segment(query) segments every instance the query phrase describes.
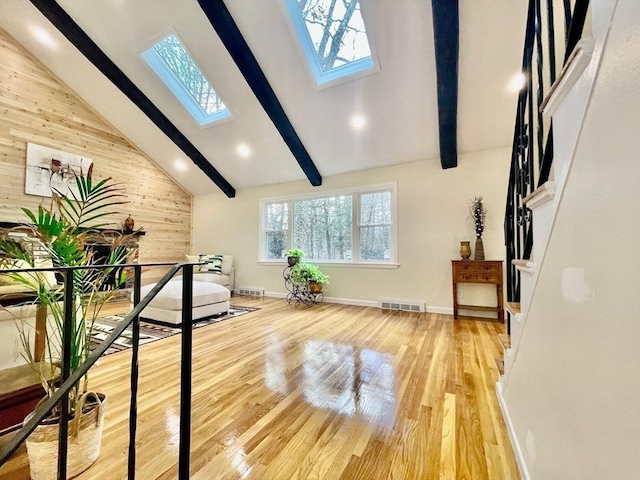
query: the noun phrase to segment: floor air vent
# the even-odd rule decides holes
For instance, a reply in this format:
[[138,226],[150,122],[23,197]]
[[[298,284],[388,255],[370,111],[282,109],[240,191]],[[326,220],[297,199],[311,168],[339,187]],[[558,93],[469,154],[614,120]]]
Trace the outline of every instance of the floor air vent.
[[425,302],[418,300],[401,299],[391,298],[378,298],[378,307],[382,309],[403,311],[414,312],[425,312]]
[[261,287],[246,287],[242,286],[235,289],[234,292],[240,295],[253,296],[264,296],[265,289]]

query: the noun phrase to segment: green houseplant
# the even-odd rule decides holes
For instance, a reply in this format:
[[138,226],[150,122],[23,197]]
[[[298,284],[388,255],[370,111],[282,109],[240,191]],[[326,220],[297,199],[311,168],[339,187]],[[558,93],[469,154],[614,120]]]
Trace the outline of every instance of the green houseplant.
[[[55,191],[49,208],[41,206],[36,211],[21,208],[30,221],[21,226],[0,232],[0,260],[5,268],[34,268],[43,266],[38,257],[44,253],[54,267],[83,267],[97,264],[93,251],[86,245],[100,233],[97,229],[109,226],[108,219],[115,214],[114,207],[125,203],[124,189],[109,178],[95,183],[89,175],[75,177],[76,194],[71,188],[67,198]],[[30,349],[31,329],[18,325],[23,357],[40,376],[42,385],[49,398],[55,393],[60,383],[59,376],[62,354],[61,342],[65,319],[61,287],[51,283],[49,275],[35,273],[7,273],[13,281],[27,288],[38,304],[46,306],[50,319],[46,334],[43,358],[35,358]],[[70,476],[75,476],[90,466],[99,455],[104,409],[106,399],[103,394],[89,391],[88,376],[84,376],[69,393],[69,405],[71,416],[68,471]],[[79,269],[73,271],[73,298],[74,306],[71,310],[71,374],[80,367],[90,352],[93,325],[102,307],[114,293],[100,290],[107,276],[117,272],[115,267],[103,269]],[[59,412],[57,407],[43,424],[39,425],[26,442],[32,478],[56,478],[57,427]],[[108,258],[100,260],[100,264],[114,265],[128,262],[130,251],[123,245],[126,235],[110,237],[110,252]],[[115,277],[116,288],[124,283],[126,275],[122,272]],[[15,230],[26,233],[26,237],[15,237]],[[34,241],[39,247],[36,253],[33,248]],[[89,440],[97,445],[86,447]]]
[[300,285],[307,285],[309,289],[313,294],[322,291],[322,286],[328,283],[329,276],[320,271],[319,267],[316,265],[303,262],[299,262],[291,269],[291,278],[294,283]]
[[291,248],[293,249],[289,249],[285,254],[285,257],[287,257],[288,265],[292,267],[300,262],[305,253],[303,250],[295,248]]

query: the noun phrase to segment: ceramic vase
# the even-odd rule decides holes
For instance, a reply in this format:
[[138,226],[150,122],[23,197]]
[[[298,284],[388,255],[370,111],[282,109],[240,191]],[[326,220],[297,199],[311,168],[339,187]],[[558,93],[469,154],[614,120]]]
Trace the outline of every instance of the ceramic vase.
[[485,260],[484,249],[483,242],[481,237],[477,237],[479,238],[476,238],[475,249],[474,260],[478,261],[482,261]]
[[469,259],[471,255],[470,242],[468,241],[461,241],[460,244],[460,254],[463,260],[467,260]]

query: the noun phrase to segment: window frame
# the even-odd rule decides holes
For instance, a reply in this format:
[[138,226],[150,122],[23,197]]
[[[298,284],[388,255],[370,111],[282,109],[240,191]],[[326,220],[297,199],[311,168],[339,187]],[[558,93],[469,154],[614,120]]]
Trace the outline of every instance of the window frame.
[[[387,183],[311,193],[265,198],[259,200],[259,224],[258,265],[286,265],[286,259],[269,259],[267,252],[267,213],[269,204],[287,203],[289,212],[286,233],[287,249],[292,248],[293,234],[294,211],[293,202],[333,197],[343,195],[352,195],[352,260],[309,260],[310,262],[321,265],[331,265],[348,267],[381,268],[395,268],[399,267],[398,258],[398,241],[397,228],[398,224],[397,207],[397,182]],[[390,230],[390,260],[361,260],[360,255],[360,240],[359,236],[361,227],[360,210],[360,195],[387,191],[391,193],[391,204],[390,213],[391,217]],[[363,225],[369,227],[378,225]]]
[[366,14],[360,3],[360,11],[365,27],[365,33],[370,52],[370,56],[333,68],[325,73],[322,69],[311,38],[306,26],[305,21],[300,12],[296,0],[280,0],[280,4],[287,20],[287,24],[295,40],[296,46],[306,61],[307,70],[314,81],[316,89],[322,89],[375,73],[380,71],[376,48]]
[[[169,30],[152,43],[144,48],[140,53],[141,57],[154,74],[158,77],[169,91],[179,102],[197,123],[201,127],[207,127],[222,121],[231,119],[233,115],[227,104],[221,97],[211,81],[200,66],[180,36],[173,30]],[[217,96],[223,102],[225,109],[216,112],[212,114],[207,114],[203,107],[198,103],[191,93],[156,50],[154,46],[171,36],[175,36],[178,40],[200,72],[207,81]]]

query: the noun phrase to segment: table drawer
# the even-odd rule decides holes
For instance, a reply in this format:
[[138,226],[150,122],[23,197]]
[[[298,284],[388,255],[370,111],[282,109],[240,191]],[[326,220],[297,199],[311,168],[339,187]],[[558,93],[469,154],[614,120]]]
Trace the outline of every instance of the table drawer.
[[457,273],[455,278],[457,282],[474,282],[480,281],[477,279],[478,275],[474,273]]
[[499,274],[497,273],[487,272],[489,273],[478,273],[475,275],[476,279],[477,282],[482,283],[491,283],[495,284],[495,283],[499,282]]
[[497,262],[476,262],[475,268],[478,273],[484,273],[499,272],[501,269],[501,263]]
[[475,272],[476,270],[476,264],[473,262],[458,262],[454,264],[455,272],[458,274]]

